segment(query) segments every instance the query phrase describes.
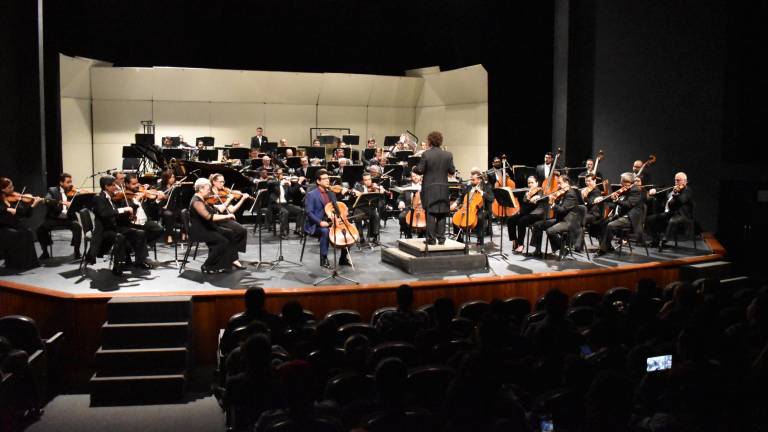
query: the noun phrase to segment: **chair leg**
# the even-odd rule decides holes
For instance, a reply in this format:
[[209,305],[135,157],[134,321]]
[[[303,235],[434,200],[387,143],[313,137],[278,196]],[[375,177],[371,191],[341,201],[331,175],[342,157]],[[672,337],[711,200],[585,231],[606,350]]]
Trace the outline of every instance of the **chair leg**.
[[157,242],[154,242],[153,244],[154,260],[157,261]]
[[[193,261],[194,259],[195,261],[199,246],[199,242],[195,242],[195,248],[193,256]],[[189,247],[191,247],[191,242],[190,245]]]
[[191,244],[188,244],[188,246],[186,250],[182,262],[181,260],[181,264],[179,267],[179,273],[180,275],[183,271],[188,260],[189,255],[191,248]]
[[305,250],[306,242],[308,235],[305,233],[302,240],[302,247],[300,257],[300,262],[303,262],[303,257]]

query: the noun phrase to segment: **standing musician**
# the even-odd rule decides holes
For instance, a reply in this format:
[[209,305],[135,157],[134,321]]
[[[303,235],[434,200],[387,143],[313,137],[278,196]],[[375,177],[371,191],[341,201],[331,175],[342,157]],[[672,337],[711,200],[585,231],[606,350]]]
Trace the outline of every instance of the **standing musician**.
[[544,163],[536,167],[536,176],[539,183],[543,182],[549,175],[552,169],[556,169],[553,166],[554,158],[554,154],[551,152],[546,152],[544,159]]
[[[158,206],[161,208],[160,215],[166,239],[166,244],[173,244],[173,230],[176,223],[181,221],[181,211],[184,207],[183,198],[183,191],[181,187],[177,182],[175,175],[172,170],[166,170],[161,174],[160,189],[163,193],[164,197],[158,197]],[[187,233],[182,231],[181,236],[182,241],[186,240]]]
[[133,194],[133,197],[128,199],[129,204],[133,209],[134,218],[129,218],[128,220],[122,219],[117,220],[119,224],[127,224],[132,228],[139,229],[144,231],[147,244],[151,244],[161,237],[162,237],[164,230],[157,222],[150,220],[147,215],[149,206],[158,206],[157,199],[161,199],[165,199],[165,195],[160,191],[156,191],[157,197],[156,199],[147,199],[145,193],[147,192],[141,192],[141,185],[135,173],[130,173],[126,175],[126,183],[125,187],[127,191]]
[[603,177],[601,173],[595,170],[595,165],[594,160],[590,158],[586,160],[586,170],[582,172],[577,177],[581,179],[583,178],[586,184],[586,175],[592,174],[596,177],[596,181],[600,181]]
[[[647,222],[650,231],[652,236],[652,246],[663,248],[667,242],[682,228],[693,227],[693,211],[694,205],[692,193],[690,189],[687,185],[687,175],[683,172],[678,172],[675,176],[674,180],[675,184],[663,199],[665,203],[663,212],[649,216]],[[657,196],[657,191],[655,188],[649,191],[649,196]],[[660,239],[660,233],[665,232],[664,237]]]
[[[417,192],[407,191],[399,196],[398,205],[398,209],[400,212],[398,217],[401,231],[402,230],[406,238],[412,238],[411,226],[406,222],[406,217],[409,211],[412,210],[413,196]],[[422,187],[422,176],[412,170],[411,175],[411,183],[403,187],[405,188],[416,189],[420,191]]]
[[634,174],[630,172],[626,172],[621,175],[621,186],[629,188],[626,193],[619,195],[617,190],[608,197],[615,202],[617,214],[609,221],[605,227],[599,250],[597,255],[601,256],[613,251],[612,241],[615,234],[618,230],[632,227],[634,236],[643,236],[641,222],[645,204],[644,199],[644,194],[641,186],[636,183]]
[[303,226],[303,209],[294,203],[303,201],[303,194],[301,186],[297,182],[293,184],[289,178],[285,176],[282,168],[278,168],[275,172],[275,181],[270,184],[270,213],[278,213],[280,224],[280,234],[284,239],[288,237],[289,227],[289,216],[293,214],[296,219],[296,228],[293,232],[298,233],[298,227]]
[[[639,180],[641,185],[653,185],[652,177],[649,171],[649,167],[647,166],[643,169],[644,161],[640,160],[633,161],[632,172]],[[642,168],[642,173],[638,174]]]
[[[384,200],[379,200],[376,206],[363,206],[354,209],[353,217],[359,234],[361,244],[367,243],[362,233],[363,232],[362,219],[363,217],[368,220],[368,236],[373,244],[378,244],[379,231],[380,225],[380,216],[383,212],[386,204]],[[363,193],[386,193],[383,187],[373,183],[371,174],[367,173],[363,173],[361,182],[356,183],[352,190],[352,195],[357,196]]]
[[[594,234],[596,238],[601,238],[604,218],[604,206],[608,203],[602,202],[595,203],[595,200],[602,195],[601,191],[597,183],[597,177],[593,172],[585,175],[585,181],[586,187],[581,190],[582,198],[587,208],[587,212],[583,222],[583,226]],[[583,237],[577,238],[577,248],[583,241]]]
[[[484,180],[483,175],[477,170],[472,171],[469,187],[466,187],[460,197],[450,205],[450,210],[453,211],[457,210],[459,204],[464,202],[464,197],[473,193],[480,193],[483,199],[483,204],[481,208],[477,209],[477,224],[475,228],[475,232],[477,239],[477,245],[481,247],[484,243],[484,237],[486,230],[486,223],[491,221],[492,215],[490,211],[492,207],[494,198],[492,186]],[[462,228],[461,226],[454,226],[455,230]]]
[[48,247],[52,244],[51,231],[58,228],[65,228],[70,230],[72,234],[71,245],[74,249],[74,257],[78,260],[81,256],[80,251],[80,247],[82,235],[82,230],[80,226],[77,222],[74,214],[67,214],[71,204],[72,195],[75,191],[70,174],[62,173],[58,179],[58,186],[50,187],[47,192],[46,197],[49,201],[46,206],[46,215],[44,220],[37,230],[37,237],[42,249],[41,259],[49,259]]
[[22,220],[31,214],[31,209],[43,202],[43,198],[31,197],[29,203],[25,202],[14,190],[14,185],[11,179],[6,177],[0,177],[0,256],[4,257],[6,268],[21,270],[26,270],[40,266],[34,244],[34,235],[32,230],[22,224]]
[[224,272],[232,266],[238,269],[245,268],[239,263],[238,251],[246,240],[246,231],[234,220],[235,216],[231,213],[222,214],[206,202],[211,197],[211,184],[209,180],[204,178],[200,178],[195,181],[194,188],[195,192],[189,204],[190,224],[190,236],[206,243],[209,249],[208,256],[201,269],[204,273],[211,274]]
[[88,261],[93,264],[97,255],[103,253],[102,248],[114,243],[112,272],[118,276],[122,274],[122,266],[129,262],[126,248],[129,243],[135,255],[134,267],[151,270],[152,266],[146,261],[148,255],[146,236],[145,232],[132,226],[129,221],[134,215],[134,209],[124,197],[117,202],[114,201],[118,192],[114,176],[103,176],[99,181],[101,192],[94,199],[94,211],[96,223],[92,245],[89,251]]
[[556,218],[540,221],[534,224],[533,229],[533,241],[535,245],[535,250],[534,255],[539,255],[542,236],[542,232],[545,228],[551,245],[553,253],[560,250],[563,255],[561,234],[567,231],[572,238],[577,238],[581,228],[578,223],[578,218],[577,207],[583,202],[580,193],[577,188],[571,186],[569,176],[559,176],[559,192],[560,198],[556,200],[550,196],[550,204],[556,201],[552,208]]
[[541,199],[542,191],[538,184],[537,179],[534,175],[527,177],[527,185],[528,189],[521,203],[521,209],[517,214],[507,218],[508,233],[510,241],[514,242],[515,249],[514,253],[522,253],[524,249],[524,244],[527,227],[539,221],[543,220],[547,212],[547,200]]
[[423,176],[423,184],[421,196],[421,201],[427,214],[426,226],[427,238],[425,242],[429,244],[445,244],[445,226],[444,219],[449,213],[449,186],[447,180],[449,175],[455,173],[452,153],[441,149],[443,141],[443,135],[437,131],[433,131],[426,137],[430,148],[423,153],[419,165],[413,169]]
[[[318,170],[316,181],[317,187],[306,195],[306,219],[304,229],[306,234],[320,237],[320,263],[321,267],[332,268],[328,260],[329,234],[329,223],[325,220],[325,206],[330,202],[337,203],[335,194],[330,189],[330,178],[326,169]],[[351,265],[347,255],[347,249],[343,247],[338,265]]]
[[267,136],[263,136],[263,128],[261,127],[257,127],[256,130],[256,135],[251,138],[251,148],[259,149],[262,145],[268,142]]

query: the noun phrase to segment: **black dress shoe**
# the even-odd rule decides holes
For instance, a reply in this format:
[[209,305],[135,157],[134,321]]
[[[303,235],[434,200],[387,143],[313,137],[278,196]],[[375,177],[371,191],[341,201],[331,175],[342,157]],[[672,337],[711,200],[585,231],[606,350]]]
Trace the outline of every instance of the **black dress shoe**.
[[82,256],[79,250],[80,249],[74,249],[74,258],[76,259],[80,259]]
[[115,276],[121,276],[123,275],[122,271],[122,267],[119,263],[115,263],[112,268],[111,271]]
[[352,264],[349,260],[348,258],[344,257],[339,259],[338,265],[343,266],[351,266]]
[[45,260],[50,258],[50,256],[48,252],[47,251],[43,251],[43,253],[39,256],[39,260]]
[[332,268],[332,267],[327,257],[323,256],[321,256],[320,261],[320,265],[321,267],[329,269]]
[[153,268],[152,265],[147,262],[136,262],[134,265],[135,269],[136,268],[147,270],[151,270]]
[[425,239],[424,242],[425,244],[430,245],[435,245],[437,244],[435,239]]
[[90,265],[94,265],[96,262],[96,257],[91,255],[92,256],[87,256],[85,262]]

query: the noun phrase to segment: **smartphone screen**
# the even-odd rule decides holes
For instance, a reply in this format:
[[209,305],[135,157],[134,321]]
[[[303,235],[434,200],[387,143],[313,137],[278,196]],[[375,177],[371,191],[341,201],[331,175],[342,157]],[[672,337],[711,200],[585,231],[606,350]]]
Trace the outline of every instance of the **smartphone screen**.
[[667,370],[672,367],[672,355],[661,355],[663,356],[647,357],[647,369],[645,369],[649,372],[654,371]]
[[553,432],[554,428],[553,423],[551,419],[542,419],[541,421],[540,428],[541,432]]

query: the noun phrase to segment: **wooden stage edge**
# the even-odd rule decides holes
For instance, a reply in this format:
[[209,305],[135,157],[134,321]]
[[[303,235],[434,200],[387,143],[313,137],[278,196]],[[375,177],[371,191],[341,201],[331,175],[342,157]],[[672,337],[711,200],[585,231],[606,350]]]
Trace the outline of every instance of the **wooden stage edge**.
[[[106,304],[113,296],[152,296],[189,295],[193,297],[192,347],[196,364],[215,364],[218,330],[224,327],[232,314],[243,310],[243,290],[179,291],[156,293],[100,293],[74,294],[23,284],[0,281],[0,315],[21,314],[35,319],[44,338],[62,330],[65,338],[63,357],[66,382],[72,391],[82,390],[91,374],[94,353],[100,345],[101,327],[106,319]],[[452,297],[457,306],[465,301],[479,299],[484,300],[501,299],[515,296],[526,297],[533,303],[548,290],[556,287],[569,295],[587,289],[603,292],[615,286],[633,287],[639,279],[650,278],[662,285],[679,279],[679,268],[686,265],[722,259],[726,251],[712,234],[706,233],[703,239],[712,250],[711,254],[675,260],[626,265],[611,268],[539,273],[524,275],[495,276],[461,279],[409,282],[414,289],[415,305],[430,303],[440,297]],[[339,309],[353,309],[359,311],[365,321],[379,307],[395,304],[395,291],[400,281],[390,281],[374,284],[284,288],[266,288],[268,310],[278,314],[286,301],[296,300],[320,318],[329,311]]]

